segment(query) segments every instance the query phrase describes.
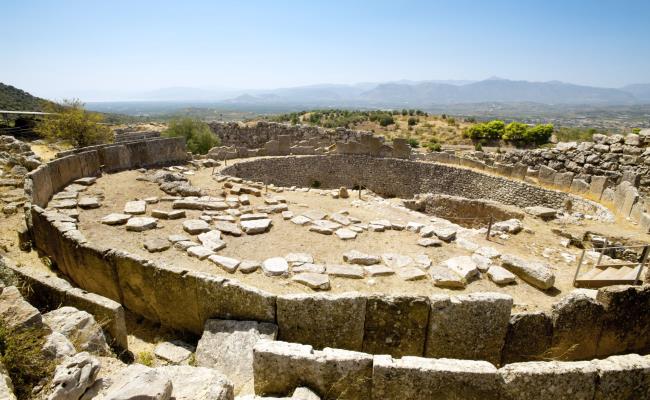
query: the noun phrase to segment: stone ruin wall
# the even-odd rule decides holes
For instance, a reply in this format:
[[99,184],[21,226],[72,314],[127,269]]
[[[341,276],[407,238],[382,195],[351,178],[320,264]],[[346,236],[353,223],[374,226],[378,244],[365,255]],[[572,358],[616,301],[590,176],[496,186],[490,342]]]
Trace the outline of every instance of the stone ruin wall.
[[[268,382],[285,382],[287,377],[282,368],[268,368],[264,354],[278,366],[295,362],[323,366],[347,375],[351,368],[362,368],[366,375],[361,386],[352,385],[354,395],[347,398],[397,398],[406,390],[413,390],[413,398],[424,398],[442,387],[451,396],[469,398],[470,389],[480,385],[481,399],[519,398],[526,393],[535,394],[550,384],[563,385],[577,393],[587,392],[589,400],[595,395],[613,393],[604,378],[616,379],[619,394],[639,389],[635,380],[621,380],[621,370],[629,376],[647,377],[650,366],[633,355],[588,362],[525,362],[550,359],[578,360],[650,350],[650,286],[613,286],[594,291],[578,291],[558,301],[550,311],[511,314],[512,298],[495,292],[450,296],[402,296],[347,294],[274,295],[229,279],[151,262],[147,259],[89,242],[57,213],[41,209],[52,195],[75,179],[98,174],[100,170],[111,171],[168,164],[188,160],[181,139],[162,139],[158,143],[114,145],[83,151],[52,161],[29,174],[25,186],[32,202],[28,219],[34,246],[54,260],[60,270],[82,289],[77,292],[88,307],[98,309],[116,321],[113,334],[120,337],[120,305],[150,320],[183,331],[199,333],[208,317],[273,322],[279,326],[279,340],[297,343],[276,342],[279,352],[257,345],[255,356],[256,390],[261,393],[279,390]],[[470,175],[479,173],[441,165],[429,164],[410,176],[387,175],[396,182],[383,183],[389,191],[405,186],[411,191],[449,187],[449,182],[434,177],[452,173]],[[327,184],[340,185],[340,179],[327,174],[327,158],[346,163],[345,174],[358,167],[378,168],[377,158],[336,156],[332,157],[290,157],[283,168],[279,179],[288,180],[301,169],[294,170],[296,160],[317,161],[315,167],[325,168],[319,175]],[[43,295],[60,296],[69,303],[75,301],[75,289],[49,277],[24,277],[42,289]],[[340,386],[336,373],[312,376],[306,368],[299,378],[303,384],[312,379],[327,387],[325,393]],[[401,160],[383,159],[383,173],[406,166],[427,165]],[[542,201],[560,202],[566,194],[536,188]],[[484,175],[494,185],[504,185],[503,179]],[[241,172],[248,171],[252,164],[274,159],[261,159],[246,163]],[[484,196],[467,188],[460,194]],[[532,186],[516,181],[515,185],[531,191]],[[477,360],[507,365],[500,369]],[[272,379],[275,372],[282,373],[284,379]],[[443,358],[473,359],[478,361],[447,360]],[[302,174],[300,179],[312,179],[311,174]],[[340,349],[312,350],[333,346]],[[360,364],[356,362],[359,357],[368,361]],[[391,355],[373,357],[370,353]],[[390,357],[413,356],[397,360]],[[479,376],[487,380],[476,383]]]
[[364,154],[382,157],[411,158],[411,149],[405,139],[395,139],[391,144],[385,143],[383,137],[376,136],[371,132],[351,130],[343,128],[331,129],[301,125],[293,125],[260,121],[252,125],[247,125],[234,122],[229,123],[215,122],[209,124],[212,130],[221,140],[222,146],[211,149],[209,156],[218,160],[259,156],[306,155],[333,153],[344,154]]
[[264,158],[248,161],[243,161],[224,169],[222,173],[247,179],[262,181],[280,186],[293,186],[310,187],[316,183],[322,187],[329,188],[363,186],[383,196],[392,197],[410,198],[418,194],[429,193],[456,196],[472,199],[487,199],[522,208],[531,206],[542,205],[557,209],[561,209],[568,198],[572,198],[577,208],[582,201],[584,209],[597,209],[596,205],[560,191],[550,190],[524,182],[490,175],[467,169],[432,163],[427,163],[389,158],[378,158],[366,156],[328,155],[326,156],[296,156],[272,158]]

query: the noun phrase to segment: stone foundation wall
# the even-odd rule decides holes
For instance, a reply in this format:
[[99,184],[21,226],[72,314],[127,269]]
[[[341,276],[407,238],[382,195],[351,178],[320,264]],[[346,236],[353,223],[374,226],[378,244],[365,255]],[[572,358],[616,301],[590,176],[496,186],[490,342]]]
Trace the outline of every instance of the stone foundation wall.
[[324,399],[378,399],[387,400],[408,399],[412,400],[447,399],[480,400],[512,400],[531,399],[540,400],[577,399],[592,400],[596,399],[609,400],[646,399],[650,394],[650,357],[633,354],[589,361],[567,362],[527,362],[510,364],[498,369],[493,365],[484,361],[406,357],[395,359],[387,355],[374,355],[336,349],[314,350],[311,346],[275,341],[261,340],[254,348],[253,368],[256,395],[265,396],[289,396],[296,387],[307,386]]
[[[650,286],[609,287],[594,291],[580,291],[559,301],[550,312],[533,317],[511,313],[512,299],[502,294],[488,293],[436,297],[347,294],[276,295],[242,284],[236,280],[152,262],[142,257],[88,242],[76,226],[76,221],[61,213],[43,209],[52,194],[79,177],[97,174],[101,164],[111,170],[185,161],[186,157],[181,140],[161,139],[152,149],[143,149],[140,144],[127,144],[128,151],[121,153],[113,146],[84,150],[48,163],[28,176],[32,206],[28,214],[34,246],[53,260],[61,271],[82,289],[105,297],[152,321],[183,331],[201,333],[206,320],[212,318],[273,322],[278,324],[278,339],[296,341],[319,348],[338,347],[353,351],[368,351],[395,356],[420,356],[466,358],[489,361],[496,364],[514,360],[565,359],[587,359],[632,351],[650,351],[650,316],[646,311],[650,305]],[[251,174],[250,178],[267,180],[281,185],[304,184],[320,178],[325,186],[337,187],[361,183],[380,193],[390,193],[406,197],[419,192],[452,191],[468,197],[490,197],[522,206],[548,204],[559,206],[567,194],[448,166],[393,159],[341,156],[324,157],[307,156],[254,160],[229,167],[232,174]],[[523,197],[507,197],[503,186]],[[529,330],[539,325],[534,336]]]
[[566,200],[571,198],[576,206],[583,205],[586,210],[597,210],[597,206],[563,192],[547,189],[520,181],[494,176],[467,169],[431,163],[426,163],[406,160],[360,156],[331,155],[329,156],[307,156],[258,159],[240,162],[224,169],[221,173],[246,179],[262,181],[280,186],[297,186],[308,187],[318,183],[321,187],[328,188],[363,186],[383,196],[408,198],[421,193],[443,194],[474,199],[485,199],[519,207],[542,205],[558,209],[562,208]]

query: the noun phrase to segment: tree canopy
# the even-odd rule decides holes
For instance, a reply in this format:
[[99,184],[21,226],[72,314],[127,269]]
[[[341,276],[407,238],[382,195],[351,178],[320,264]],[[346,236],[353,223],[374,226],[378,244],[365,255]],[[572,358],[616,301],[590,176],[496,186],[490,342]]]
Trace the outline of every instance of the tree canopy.
[[193,154],[206,154],[211,148],[220,145],[219,137],[214,134],[206,123],[196,119],[186,117],[173,120],[169,123],[168,129],[162,134],[167,137],[185,137],[187,147]]
[[54,113],[46,116],[36,124],[35,131],[44,137],[52,139],[64,140],[76,147],[81,147],[110,142],[112,139],[112,134],[109,127],[101,124],[103,117],[100,113],[89,112],[84,109],[84,104],[76,100],[65,100],[63,105],[52,106],[48,106],[47,110]]

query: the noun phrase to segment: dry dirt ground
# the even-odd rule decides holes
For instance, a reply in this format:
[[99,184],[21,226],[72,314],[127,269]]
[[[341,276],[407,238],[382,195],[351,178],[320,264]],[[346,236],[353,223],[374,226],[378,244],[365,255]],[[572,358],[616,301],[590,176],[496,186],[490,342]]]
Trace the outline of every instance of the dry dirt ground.
[[[482,246],[492,246],[500,252],[517,255],[529,260],[536,260],[548,263],[556,275],[555,288],[549,291],[541,291],[518,279],[515,285],[497,286],[485,276],[470,283],[462,290],[452,290],[435,287],[428,277],[422,280],[407,282],[396,275],[359,279],[331,277],[331,293],[354,291],[372,293],[429,295],[436,293],[456,294],[473,292],[494,291],[509,294],[514,298],[515,311],[546,309],[561,295],[573,289],[572,281],[579,249],[562,247],[560,237],[551,232],[552,228],[599,231],[628,237],[636,235],[635,228],[624,223],[611,224],[583,221],[580,226],[563,226],[557,223],[546,223],[528,216],[524,221],[525,231],[506,239],[494,238],[488,242],[479,231],[465,230],[462,235]],[[182,268],[198,270],[230,278],[276,294],[306,292],[313,290],[286,278],[266,276],[260,271],[250,274],[226,272],[208,260],[200,261],[173,247],[161,253],[149,253],[143,247],[144,240],[151,237],[165,238],[173,234],[185,234],[181,225],[185,219],[160,221],[157,229],[140,233],[126,231],[125,226],[108,226],[98,223],[102,217],[112,212],[121,212],[127,201],[155,196],[164,197],[164,193],[153,183],[135,180],[141,173],[134,170],[103,176],[86,193],[104,196],[101,208],[81,211],[79,227],[89,241],[139,254],[155,261]],[[354,240],[344,241],[333,235],[321,235],[282,219],[281,214],[272,214],[273,225],[270,231],[261,235],[223,236],[228,245],[217,254],[235,258],[261,261],[290,253],[310,253],[317,264],[343,264],[342,254],[349,250],[355,250],[374,255],[393,253],[414,257],[424,253],[436,264],[454,256],[472,254],[453,243],[436,248],[423,248],[417,244],[418,235],[407,231],[363,232]],[[355,191],[349,199],[336,199],[313,190],[307,193],[287,191],[273,195],[285,197],[290,210],[297,215],[308,210],[321,210],[329,214],[344,210],[366,223],[373,220],[384,219],[405,224],[411,221],[427,224],[432,217],[398,207],[400,199],[385,200],[367,195],[360,201]],[[189,178],[194,185],[216,195],[223,187],[211,177],[211,169],[201,169]],[[171,210],[171,202],[161,202],[147,206],[147,215],[154,209]],[[201,215],[201,211],[186,210],[187,219],[196,219]],[[263,198],[250,196],[253,206],[263,205]]]

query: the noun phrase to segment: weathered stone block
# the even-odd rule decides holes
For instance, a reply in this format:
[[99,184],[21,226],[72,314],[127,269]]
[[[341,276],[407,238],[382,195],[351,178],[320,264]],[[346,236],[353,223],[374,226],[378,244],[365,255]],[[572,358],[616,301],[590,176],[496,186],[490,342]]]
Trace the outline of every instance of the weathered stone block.
[[389,356],[380,355],[374,357],[373,373],[372,381],[373,385],[372,394],[374,399],[404,399],[415,400],[446,399],[481,400],[500,400],[500,383],[496,368],[490,363],[483,361],[457,360],[453,359],[431,359],[416,357],[404,357],[400,359],[393,359]]
[[583,400],[592,400],[595,392],[596,385],[597,369],[588,361],[566,362],[548,361],[550,362],[529,362],[509,364],[497,371],[503,381],[503,399],[512,400],[530,399],[541,400],[556,400],[560,399]]
[[650,316],[647,311],[650,306],[650,286],[646,285],[639,287],[635,286],[617,285],[599,289],[596,299],[604,307],[605,311],[602,322],[602,330],[598,344],[597,355],[601,356],[629,352],[635,352],[644,353],[650,350]]
[[338,294],[340,295],[316,294],[301,294],[277,296],[277,323],[279,327],[279,339],[285,341],[309,344],[317,348],[331,347],[352,350],[361,350],[363,346],[364,328],[366,309],[366,297],[356,293]]
[[538,174],[538,178],[540,182],[540,183],[548,185],[553,185],[554,183],[556,172],[554,169],[541,165]]
[[596,291],[588,289],[577,289],[566,296],[552,306],[553,338],[549,356],[561,360],[571,360],[590,359],[596,356],[598,341],[602,327],[602,321],[604,310],[603,306],[596,301]]
[[504,346],[502,353],[502,365],[516,362],[529,361],[536,361],[544,359],[545,354],[551,345],[552,339],[552,322],[550,317],[544,312],[526,312],[513,314],[510,318]]
[[425,357],[441,357],[480,360],[485,360],[497,365],[501,360],[501,354],[508,326],[513,301],[511,297],[503,294],[495,293],[475,293],[456,297],[438,296],[430,297],[431,308],[425,353]]
[[422,296],[372,296],[367,299],[365,322],[365,331],[363,343],[363,351],[372,354],[387,354],[397,357],[412,355],[420,356],[424,354],[424,347],[430,307],[427,298]]
[[650,359],[636,354],[628,354],[630,355],[613,356],[603,360],[593,360],[592,363],[598,370],[598,380],[595,393],[594,400],[620,400],[643,399],[650,398]]
[[323,399],[371,399],[373,362],[372,356],[364,353],[328,348],[321,351],[315,351],[311,346],[277,341],[260,340],[254,347],[253,366],[255,391],[256,395],[265,395],[288,396],[298,387],[305,386],[313,390]]
[[558,188],[562,190],[569,190],[573,181],[574,173],[570,172],[559,173],[559,172],[555,174],[553,184]]

